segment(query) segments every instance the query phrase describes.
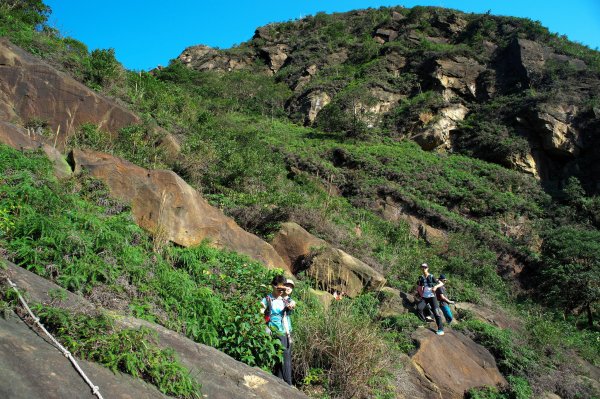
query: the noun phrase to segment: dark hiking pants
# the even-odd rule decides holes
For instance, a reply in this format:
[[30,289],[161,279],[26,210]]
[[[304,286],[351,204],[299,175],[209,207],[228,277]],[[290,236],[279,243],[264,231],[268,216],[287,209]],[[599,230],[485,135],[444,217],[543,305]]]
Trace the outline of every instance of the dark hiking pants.
[[276,376],[283,379],[287,383],[292,386],[292,378],[291,355],[291,343],[288,335],[283,335],[278,337],[283,347],[283,363],[277,363],[272,373]]
[[[423,298],[423,302],[428,305],[431,309],[433,313],[437,326],[438,330],[443,330],[442,313],[440,309],[439,303],[435,297],[430,297],[432,298]],[[420,316],[424,315],[422,310],[420,310],[420,311]]]

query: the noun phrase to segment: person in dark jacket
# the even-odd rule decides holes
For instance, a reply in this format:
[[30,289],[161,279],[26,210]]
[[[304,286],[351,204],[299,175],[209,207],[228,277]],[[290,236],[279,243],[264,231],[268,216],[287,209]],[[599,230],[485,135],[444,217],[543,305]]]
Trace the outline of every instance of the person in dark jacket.
[[435,294],[436,292],[436,297],[440,305],[441,310],[447,323],[451,323],[453,319],[453,315],[451,309],[449,305],[456,302],[449,300],[446,294],[446,290],[445,286],[447,282],[447,278],[444,274],[440,274],[439,278],[438,280],[444,284],[435,290]]

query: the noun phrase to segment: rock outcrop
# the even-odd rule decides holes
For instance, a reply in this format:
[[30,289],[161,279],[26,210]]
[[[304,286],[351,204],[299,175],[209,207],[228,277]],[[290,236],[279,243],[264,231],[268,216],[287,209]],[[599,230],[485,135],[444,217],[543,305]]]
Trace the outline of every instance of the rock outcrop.
[[475,387],[500,385],[505,386],[507,382],[498,370],[494,357],[487,350],[459,332],[448,329],[443,337],[438,336],[432,331],[421,327],[413,334],[413,338],[418,342],[418,350],[412,357],[413,362],[420,368],[430,381],[436,385],[440,390],[444,399],[462,399],[466,391]]
[[381,199],[377,201],[375,208],[385,220],[393,222],[402,221],[408,223],[411,235],[424,240],[429,244],[435,244],[445,246],[448,241],[447,233],[444,230],[436,228],[430,225],[423,220],[415,216],[405,212],[402,205],[396,202],[391,197],[386,197],[385,200]]
[[281,228],[272,240],[272,244],[290,270],[295,273],[306,270],[306,274],[315,279],[322,289],[331,293],[335,291],[344,292],[350,297],[354,297],[366,290],[380,290],[385,284],[385,278],[367,264],[339,249],[334,248],[327,242],[314,236],[297,224],[292,222],[282,223]]
[[577,106],[562,104],[542,104],[534,114],[532,122],[534,128],[541,136],[543,148],[551,155],[571,157],[578,155],[582,147],[582,143],[579,131],[572,125],[578,111]]
[[0,120],[22,125],[35,121],[43,124],[52,130],[54,136],[52,139],[57,149],[62,149],[70,135],[74,133],[81,124],[90,123],[97,125],[103,130],[114,133],[123,127],[141,122],[140,118],[132,112],[88,88],[70,77],[14,45],[4,38],[0,38]]
[[228,54],[220,50],[203,45],[187,47],[178,58],[181,63],[199,71],[212,71],[227,72],[249,68],[253,64],[255,57],[246,57]]
[[266,60],[273,74],[279,71],[284,64],[288,57],[289,47],[284,44],[278,44],[271,46],[267,46],[260,48],[261,53]]
[[327,92],[320,90],[310,90],[307,92],[302,94],[294,103],[293,107],[302,115],[304,115],[304,125],[312,125],[316,119],[319,112],[327,105],[331,102],[331,97]]
[[473,99],[477,98],[477,78],[486,68],[474,60],[460,56],[451,58],[435,60],[429,67],[432,71],[430,73],[435,83],[435,88],[441,91],[445,100],[449,102],[453,97],[458,96],[468,99]]
[[281,257],[286,265],[293,273],[297,273],[298,264],[304,257],[314,250],[328,246],[327,242],[314,236],[297,224],[292,222],[288,222],[282,224],[280,229],[270,243]]
[[452,131],[456,130],[459,122],[463,120],[469,111],[463,104],[451,104],[438,111],[438,115],[432,116],[431,122],[427,117],[425,127],[418,133],[410,137],[414,140],[425,150],[442,149],[448,149],[452,147],[451,138]]
[[317,281],[322,288],[330,292],[336,291],[340,292],[344,292],[350,297],[355,297],[365,290],[379,290],[385,285],[386,279],[378,272],[365,263],[339,249],[329,247],[312,252],[305,261],[305,265],[307,265],[306,274]]
[[73,150],[70,156],[75,172],[87,171],[90,175],[103,181],[108,187],[112,195],[124,201],[131,203],[133,216],[137,224],[154,234],[184,246],[197,245],[207,238],[214,246],[238,252],[260,261],[269,267],[287,268],[284,262],[271,245],[256,236],[245,231],[219,210],[208,203],[205,199],[174,172],[163,170],[148,170],[111,155],[92,151]]
[[[257,368],[250,367],[237,361],[213,348],[196,343],[181,335],[156,324],[130,317],[116,317],[115,322],[120,328],[148,328],[156,334],[159,346],[173,349],[179,360],[202,385],[202,396],[211,399],[278,399],[283,397],[293,399],[307,399],[305,395],[296,389],[290,387],[281,380]],[[24,331],[23,327],[5,326],[0,317],[0,347],[7,345],[9,350],[15,347],[16,351],[0,350],[0,394],[6,389],[9,394],[13,380],[9,379],[22,371],[23,384],[29,383],[35,387],[33,396],[1,396],[20,398],[42,397],[47,398],[86,398],[89,391],[83,383],[79,383],[80,378],[69,365],[67,360],[54,348],[37,336],[33,341],[25,341],[18,337],[11,338],[11,344],[5,344],[4,337]],[[163,398],[156,390],[126,376],[119,375],[113,376],[111,372],[99,366],[86,362],[85,366],[92,364],[90,375],[102,377],[97,379],[102,392],[106,397],[127,398]],[[51,303],[52,299],[49,294],[60,287],[28,271],[9,263],[10,279],[22,289],[26,289],[30,303]],[[66,300],[61,302],[60,306],[74,312],[88,311],[96,307],[73,293],[68,293]],[[46,352],[56,351],[57,357],[48,355],[48,359],[54,359],[47,366],[41,365],[41,359],[30,345],[36,339]],[[65,363],[70,374],[64,373],[68,378],[51,374],[62,371]],[[27,369],[26,359],[32,359],[33,366]],[[74,386],[77,391],[67,391],[63,390]],[[124,381],[123,387],[110,385],[120,383]],[[19,359],[13,359],[15,352],[19,354]],[[63,382],[62,386],[57,386],[55,381]],[[23,358],[23,366],[17,363]],[[34,395],[42,391],[43,395]],[[34,379],[39,380],[31,384]]]

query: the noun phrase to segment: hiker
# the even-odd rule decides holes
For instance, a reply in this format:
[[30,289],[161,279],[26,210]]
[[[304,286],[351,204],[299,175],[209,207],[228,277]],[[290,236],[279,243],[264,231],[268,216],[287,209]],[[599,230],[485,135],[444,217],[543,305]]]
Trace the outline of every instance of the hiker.
[[[419,295],[421,295],[418,289],[415,296],[417,305],[416,307],[417,311],[417,315],[421,321],[426,322],[430,322],[435,320],[431,315],[433,314],[430,308],[425,300]],[[425,310],[428,313],[425,316]]]
[[453,315],[451,310],[449,304],[454,304],[455,302],[448,299],[446,295],[445,284],[447,283],[447,279],[444,274],[440,274],[439,279],[444,285],[439,287],[435,291],[437,299],[440,305],[441,310],[447,323],[451,323],[453,319]]
[[433,275],[429,273],[429,268],[427,263],[421,264],[422,276],[420,276],[417,283],[419,294],[426,304],[430,306],[434,316],[437,326],[436,335],[444,335],[443,325],[440,308],[435,293],[436,289],[444,285],[436,279]]
[[273,374],[282,379],[291,386],[292,384],[291,351],[291,338],[290,340],[291,324],[288,320],[289,304],[283,299],[286,295],[286,290],[291,287],[286,287],[287,281],[284,276],[278,275],[273,278],[271,283],[273,291],[261,300],[262,307],[261,311],[265,316],[265,320],[267,323],[267,330],[269,334],[274,331],[281,343],[283,348],[283,363],[276,364],[274,369]]
[[296,303],[291,297],[292,292],[295,286],[293,280],[287,278],[285,285],[286,289],[283,299],[286,306],[286,311],[284,317],[284,322],[287,323],[283,326],[286,328],[286,333],[289,337],[290,346],[292,342],[291,333],[292,329],[291,322],[291,314],[296,307]]

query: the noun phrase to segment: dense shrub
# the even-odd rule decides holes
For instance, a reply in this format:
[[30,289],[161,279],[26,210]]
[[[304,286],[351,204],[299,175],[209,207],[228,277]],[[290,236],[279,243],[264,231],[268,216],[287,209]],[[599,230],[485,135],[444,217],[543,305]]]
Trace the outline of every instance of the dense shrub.
[[344,300],[340,303],[334,303],[327,311],[318,306],[303,309],[296,313],[294,332],[295,343],[293,352],[296,380],[309,383],[315,378],[315,369],[320,369],[325,376],[318,378],[326,387],[332,398],[353,398],[368,395],[372,388],[368,383],[375,377],[384,373],[391,363],[390,351],[377,326],[367,317],[359,316],[349,301]]

